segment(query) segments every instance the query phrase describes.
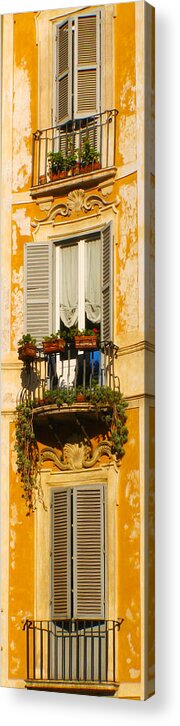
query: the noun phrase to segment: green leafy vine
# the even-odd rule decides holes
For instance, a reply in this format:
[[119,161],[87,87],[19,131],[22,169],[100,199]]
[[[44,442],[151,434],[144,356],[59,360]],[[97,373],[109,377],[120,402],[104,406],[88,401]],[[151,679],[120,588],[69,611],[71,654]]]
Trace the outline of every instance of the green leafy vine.
[[28,509],[27,514],[28,515],[36,509],[36,504],[37,498],[43,502],[43,497],[40,482],[40,466],[38,445],[37,442],[33,427],[33,412],[31,403],[26,402],[18,405],[16,409],[15,423],[16,429],[16,435],[15,448],[17,455],[17,470],[20,475],[23,489],[22,497],[24,498]]
[[[17,405],[15,417],[16,433],[15,449],[17,454],[17,469],[20,476],[23,489],[23,497],[27,506],[27,515],[36,509],[37,500],[42,502],[44,507],[43,495],[40,480],[40,457],[36,438],[33,425],[33,415],[34,403],[28,402]],[[90,403],[94,406],[97,417],[105,421],[107,429],[107,435],[112,445],[112,451],[116,456],[117,460],[121,459],[125,453],[124,446],[128,439],[128,430],[126,424],[127,417],[126,413],[127,403],[122,394],[105,386],[100,387],[94,383],[91,390],[79,387],[77,393],[83,393],[85,401]],[[76,400],[76,390],[57,389],[45,393],[43,405],[56,404],[59,408],[65,404],[71,406]],[[37,400],[37,404],[42,405]]]

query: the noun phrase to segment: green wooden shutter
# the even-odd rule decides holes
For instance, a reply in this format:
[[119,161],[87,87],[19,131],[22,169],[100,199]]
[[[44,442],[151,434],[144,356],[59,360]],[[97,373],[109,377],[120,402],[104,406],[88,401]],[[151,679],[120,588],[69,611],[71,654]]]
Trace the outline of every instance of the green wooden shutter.
[[80,15],[75,18],[75,58],[74,81],[74,112],[75,118],[82,118],[92,116],[100,111],[100,16],[98,11],[90,15]]
[[51,243],[27,243],[25,246],[25,324],[26,332],[36,338],[37,342],[41,342],[43,336],[48,335],[52,332],[52,247]]
[[104,505],[104,487],[101,485],[80,486],[74,490],[73,507],[73,525],[74,547],[73,553],[74,575],[74,618],[85,619],[104,619],[105,613],[105,528]]
[[65,22],[57,26],[56,33],[56,116],[55,120],[56,124],[61,123],[65,123],[71,118],[72,112],[72,38],[72,23],[70,18]]
[[71,538],[71,494],[70,489],[58,489],[53,491],[52,498],[52,554],[51,552],[52,565],[51,569],[52,575],[52,619],[67,619],[71,617],[71,554],[70,550]]
[[102,232],[102,341],[109,342],[113,337],[113,330],[112,326],[113,314],[113,246],[111,228],[111,224],[107,225]]

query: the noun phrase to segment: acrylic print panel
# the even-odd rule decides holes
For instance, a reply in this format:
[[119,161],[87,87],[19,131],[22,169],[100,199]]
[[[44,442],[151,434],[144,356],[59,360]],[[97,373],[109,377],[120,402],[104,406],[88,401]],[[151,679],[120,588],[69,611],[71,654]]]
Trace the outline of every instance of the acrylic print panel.
[[143,700],[154,694],[154,9],[144,2],[117,4],[2,15],[2,168],[7,170],[2,179],[2,375],[3,383],[2,412],[1,559],[2,625],[1,686]]

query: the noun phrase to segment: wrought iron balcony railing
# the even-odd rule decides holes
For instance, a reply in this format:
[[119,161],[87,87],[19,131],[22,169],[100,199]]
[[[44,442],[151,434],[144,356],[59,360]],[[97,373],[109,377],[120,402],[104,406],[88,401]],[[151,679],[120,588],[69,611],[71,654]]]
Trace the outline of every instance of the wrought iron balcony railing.
[[26,634],[26,643],[27,681],[57,681],[103,683],[116,683],[116,645],[117,635],[122,621],[107,620],[103,621],[83,620],[74,620],[53,621],[45,620],[41,621],[27,620],[24,627]]
[[[58,172],[54,174],[54,180],[50,171],[50,166],[48,161],[49,155],[55,152],[62,152],[65,162],[63,170],[59,174],[59,179],[63,181],[64,177],[77,176],[92,171],[114,167],[115,163],[116,133],[116,122],[117,110],[113,109],[99,114],[93,117],[81,120],[77,120],[62,126],[56,126],[36,131],[33,135],[32,158],[32,188],[41,185],[47,184],[58,179]],[[98,161],[93,161],[89,164],[85,160],[83,156],[84,143],[87,139],[98,154]],[[77,162],[73,165],[68,163],[68,156],[73,154],[76,150]]]
[[95,384],[100,388],[106,386],[115,391],[116,390],[120,392],[120,382],[118,377],[115,373],[115,360],[118,348],[111,342],[102,344],[98,351],[91,351],[85,350],[81,353],[77,350],[72,349],[69,343],[64,352],[44,354],[42,347],[37,348],[36,358],[26,361],[23,367],[21,375],[22,383],[22,387],[17,398],[19,403],[26,400],[30,401],[35,405],[42,405],[45,401],[48,403],[47,393],[50,393],[50,402],[53,402],[53,391],[57,390],[71,392],[77,393],[80,388],[85,394],[88,389],[88,398],[90,402]]

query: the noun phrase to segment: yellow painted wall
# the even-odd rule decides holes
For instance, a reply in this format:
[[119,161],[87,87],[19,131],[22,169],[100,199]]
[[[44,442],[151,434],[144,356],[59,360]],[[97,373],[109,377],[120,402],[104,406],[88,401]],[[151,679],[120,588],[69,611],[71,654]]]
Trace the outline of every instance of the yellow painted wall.
[[[115,240],[115,343],[123,348],[131,342],[135,345],[139,339],[139,232],[138,206],[139,197],[137,160],[136,69],[136,15],[134,3],[123,3],[114,6],[114,57],[115,65],[114,104],[118,110],[116,155],[117,173],[116,181],[104,193],[103,199],[113,204],[117,201],[115,209],[111,208]],[[32,148],[32,132],[38,128],[38,47],[36,43],[36,13],[21,13],[13,16],[13,113],[12,117],[13,137],[13,174],[12,235],[9,224],[7,245],[11,251],[11,269],[6,270],[11,280],[11,318],[10,335],[16,374],[12,368],[6,370],[7,390],[10,381],[15,402],[13,384],[17,392],[17,378],[21,387],[20,372],[17,365],[17,343],[23,332],[24,318],[24,243],[33,240],[34,228],[30,225],[36,216],[41,221],[47,212],[45,208],[41,209],[30,199]],[[138,353],[131,349],[126,356],[122,349],[116,365],[125,394],[132,399],[128,414],[129,441],[120,467],[119,488],[117,494],[118,548],[118,587],[116,616],[123,617],[124,621],[119,634],[119,652],[118,675],[120,683],[138,686],[141,680],[141,659],[140,566],[140,446],[139,409],[136,397],[144,395],[143,382],[144,351],[143,346]],[[25,679],[25,635],[22,629],[22,620],[26,617],[33,617],[34,609],[34,516],[26,517],[26,510],[15,467],[14,438],[14,428],[11,424],[10,477],[10,500],[9,505],[10,527],[9,554],[9,587],[8,644],[9,652],[8,671],[10,679]],[[154,588],[154,571],[151,556],[149,571],[149,609],[148,626],[149,648],[149,680],[153,677],[154,659],[154,624],[153,620]],[[150,472],[149,523],[149,551],[153,556],[153,469],[154,465],[153,440],[154,432],[153,411],[150,407],[150,441],[149,464]],[[149,276],[149,284],[152,295],[154,288],[154,176],[151,172],[151,230]],[[64,234],[67,222],[86,218],[86,212],[73,211],[69,219],[65,219]],[[151,340],[154,326],[154,306],[152,301],[149,312]],[[152,121],[154,117],[154,67],[153,63],[151,109]],[[94,224],[102,224],[105,217],[96,209]],[[67,202],[67,195],[63,194],[60,202]],[[92,191],[101,195],[101,187]],[[152,32],[152,51],[154,54],[154,41]],[[55,220],[63,223],[60,214]],[[57,204],[60,198],[56,197],[53,204]],[[138,692],[134,690],[134,698]]]
[[13,79],[14,92],[13,105],[13,191],[24,191],[28,190],[31,184],[32,141],[32,131],[36,130],[37,126],[37,105],[38,101],[37,86],[37,51],[35,29],[35,19],[36,13],[31,12],[27,13],[21,13],[14,15],[14,56]]
[[117,345],[121,343],[121,334],[131,333],[138,330],[139,322],[139,307],[138,303],[139,299],[138,282],[138,238],[137,215],[137,174],[132,175],[120,180],[118,187],[118,192],[120,201],[118,213],[118,226],[119,242],[116,247],[116,291],[115,295],[116,305],[116,326],[115,333]]
[[18,679],[25,678],[26,671],[25,648],[25,634],[23,630],[23,625],[26,618],[33,618],[34,612],[34,517],[26,517],[26,508],[22,495],[23,491],[20,484],[19,477],[16,470],[16,457],[14,449],[15,434],[14,427],[11,423],[10,430],[11,435],[10,442],[11,461],[10,468],[10,491],[9,514],[10,521],[9,540],[9,625],[8,633],[9,645],[9,679]]
[[119,112],[117,119],[117,140],[116,157],[118,166],[126,164],[136,159],[136,88],[135,65],[135,3],[124,4],[116,4],[116,19],[114,27],[115,39],[115,107]]
[[149,576],[149,581],[148,585],[149,591],[149,602],[148,625],[148,677],[150,681],[155,676],[155,409],[150,406],[149,413],[149,500],[148,523],[149,527],[148,538],[148,554]]
[[11,273],[11,349],[17,352],[17,343],[24,331],[24,244],[32,240],[32,232],[31,221],[37,213],[37,208],[34,202],[27,204],[12,205],[12,232],[11,255],[12,266]]
[[125,618],[121,627],[119,639],[119,681],[123,683],[135,683],[140,681],[141,671],[140,655],[141,645],[140,592],[140,473],[139,450],[139,408],[133,408],[128,411],[128,419],[127,423],[129,432],[129,438],[128,443],[125,448],[125,455],[122,461],[120,471],[119,497],[118,516],[118,608],[119,616]]

